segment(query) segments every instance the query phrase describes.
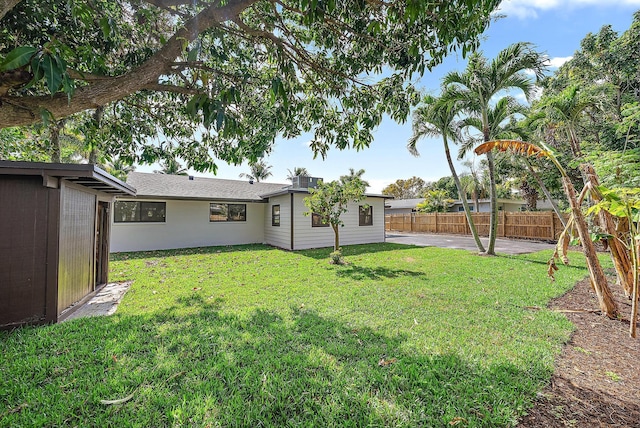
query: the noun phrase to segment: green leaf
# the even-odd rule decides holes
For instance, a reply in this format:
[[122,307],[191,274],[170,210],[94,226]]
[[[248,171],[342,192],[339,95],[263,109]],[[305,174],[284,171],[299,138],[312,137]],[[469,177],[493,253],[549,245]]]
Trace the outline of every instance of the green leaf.
[[19,68],[29,63],[34,54],[38,51],[36,48],[26,46],[22,46],[15,49],[8,53],[2,62],[2,64],[0,67],[0,71],[10,70]]
[[193,62],[197,60],[200,49],[199,46],[197,46],[193,48],[188,52],[187,61],[189,62]]
[[112,30],[111,21],[108,17],[104,17],[100,20],[99,24],[102,31],[103,35],[106,39],[108,37],[112,34]]
[[41,66],[44,72],[44,77],[47,83],[47,86],[51,94],[53,94],[57,92],[62,84],[64,70],[60,70],[58,62],[50,55],[43,55],[41,62]]

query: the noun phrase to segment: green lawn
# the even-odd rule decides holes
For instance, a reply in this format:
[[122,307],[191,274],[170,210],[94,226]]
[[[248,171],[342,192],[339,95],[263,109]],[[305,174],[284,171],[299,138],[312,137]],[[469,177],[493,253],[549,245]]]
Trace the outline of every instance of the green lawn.
[[[518,257],[481,257],[457,250],[379,244],[345,247],[347,266],[328,265],[329,249],[287,252],[263,246],[246,246],[116,255],[111,264],[111,279],[135,281],[114,316],[74,320],[63,324],[0,333],[0,426],[146,426],[377,426],[512,426],[551,375],[554,359],[573,328],[563,315],[546,310],[532,311],[525,306],[545,306],[551,297],[560,295],[587,274],[583,266],[561,268],[554,283],[546,279],[547,252]],[[125,399],[121,404],[103,404],[101,400]],[[576,253],[571,262],[582,263]]]

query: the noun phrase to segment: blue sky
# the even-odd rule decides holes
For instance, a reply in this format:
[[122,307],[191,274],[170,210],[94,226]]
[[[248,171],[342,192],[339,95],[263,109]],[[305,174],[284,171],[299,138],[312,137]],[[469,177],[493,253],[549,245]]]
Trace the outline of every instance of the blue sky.
[[[445,159],[441,141],[437,139],[424,139],[419,143],[420,157],[412,157],[406,149],[406,143],[411,133],[410,117],[406,123],[400,124],[386,118],[376,131],[372,145],[363,151],[331,149],[324,161],[319,157],[314,160],[312,151],[307,146],[310,135],[291,140],[277,140],[273,150],[264,160],[272,167],[273,176],[264,181],[286,183],[287,170],[296,167],[306,167],[313,176],[331,180],[347,173],[349,168],[366,170],[364,177],[371,185],[369,192],[379,193],[382,188],[396,180],[417,176],[427,181],[434,181],[441,177],[450,175]],[[633,13],[640,8],[640,0],[507,0],[502,3],[500,13],[507,16],[493,23],[482,37],[481,49],[487,58],[492,58],[502,49],[515,42],[525,41],[534,43],[538,50],[546,54],[553,65],[558,66],[571,57],[579,47],[580,41],[590,32],[596,33],[604,25],[612,25],[620,34],[630,26]],[[451,56],[442,64],[416,82],[418,87],[425,92],[437,92],[442,76],[452,70],[463,70],[467,62],[460,57]],[[250,172],[247,165],[231,166],[219,161],[217,178],[238,179],[239,173]],[[154,166],[139,166],[137,171],[148,172],[158,168]],[[195,175],[212,177],[213,174],[191,173]],[[458,171],[463,172],[464,168],[459,166]]]

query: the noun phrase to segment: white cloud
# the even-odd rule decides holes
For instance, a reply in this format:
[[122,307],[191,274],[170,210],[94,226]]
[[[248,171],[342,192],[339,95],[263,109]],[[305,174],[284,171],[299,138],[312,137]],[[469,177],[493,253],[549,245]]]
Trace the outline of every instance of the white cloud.
[[381,194],[382,190],[383,189],[390,184],[396,181],[397,180],[387,179],[366,179],[370,185],[367,189],[367,193],[380,194]]
[[550,58],[549,61],[549,66],[552,68],[558,68],[562,66],[565,63],[569,61],[574,57],[571,56],[567,56],[569,57],[558,57]]
[[[538,11],[543,11],[560,8],[569,9],[587,6],[607,6],[606,2],[602,0],[504,0],[499,7],[499,13],[505,14],[509,16],[515,16],[521,19],[538,18]],[[616,0],[615,5],[640,6],[640,0]]]

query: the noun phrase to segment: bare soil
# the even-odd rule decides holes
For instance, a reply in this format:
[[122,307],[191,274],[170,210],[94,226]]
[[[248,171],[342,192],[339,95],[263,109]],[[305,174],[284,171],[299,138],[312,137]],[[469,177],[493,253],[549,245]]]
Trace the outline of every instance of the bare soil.
[[620,312],[621,320],[610,320],[600,314],[597,299],[586,278],[564,295],[551,302],[551,308],[562,311],[574,325],[576,329],[557,361],[550,384],[539,394],[535,405],[520,422],[518,427],[640,427],[640,338],[633,339],[629,335],[629,318],[631,311],[631,301],[624,296],[621,287],[615,285],[611,287]]

